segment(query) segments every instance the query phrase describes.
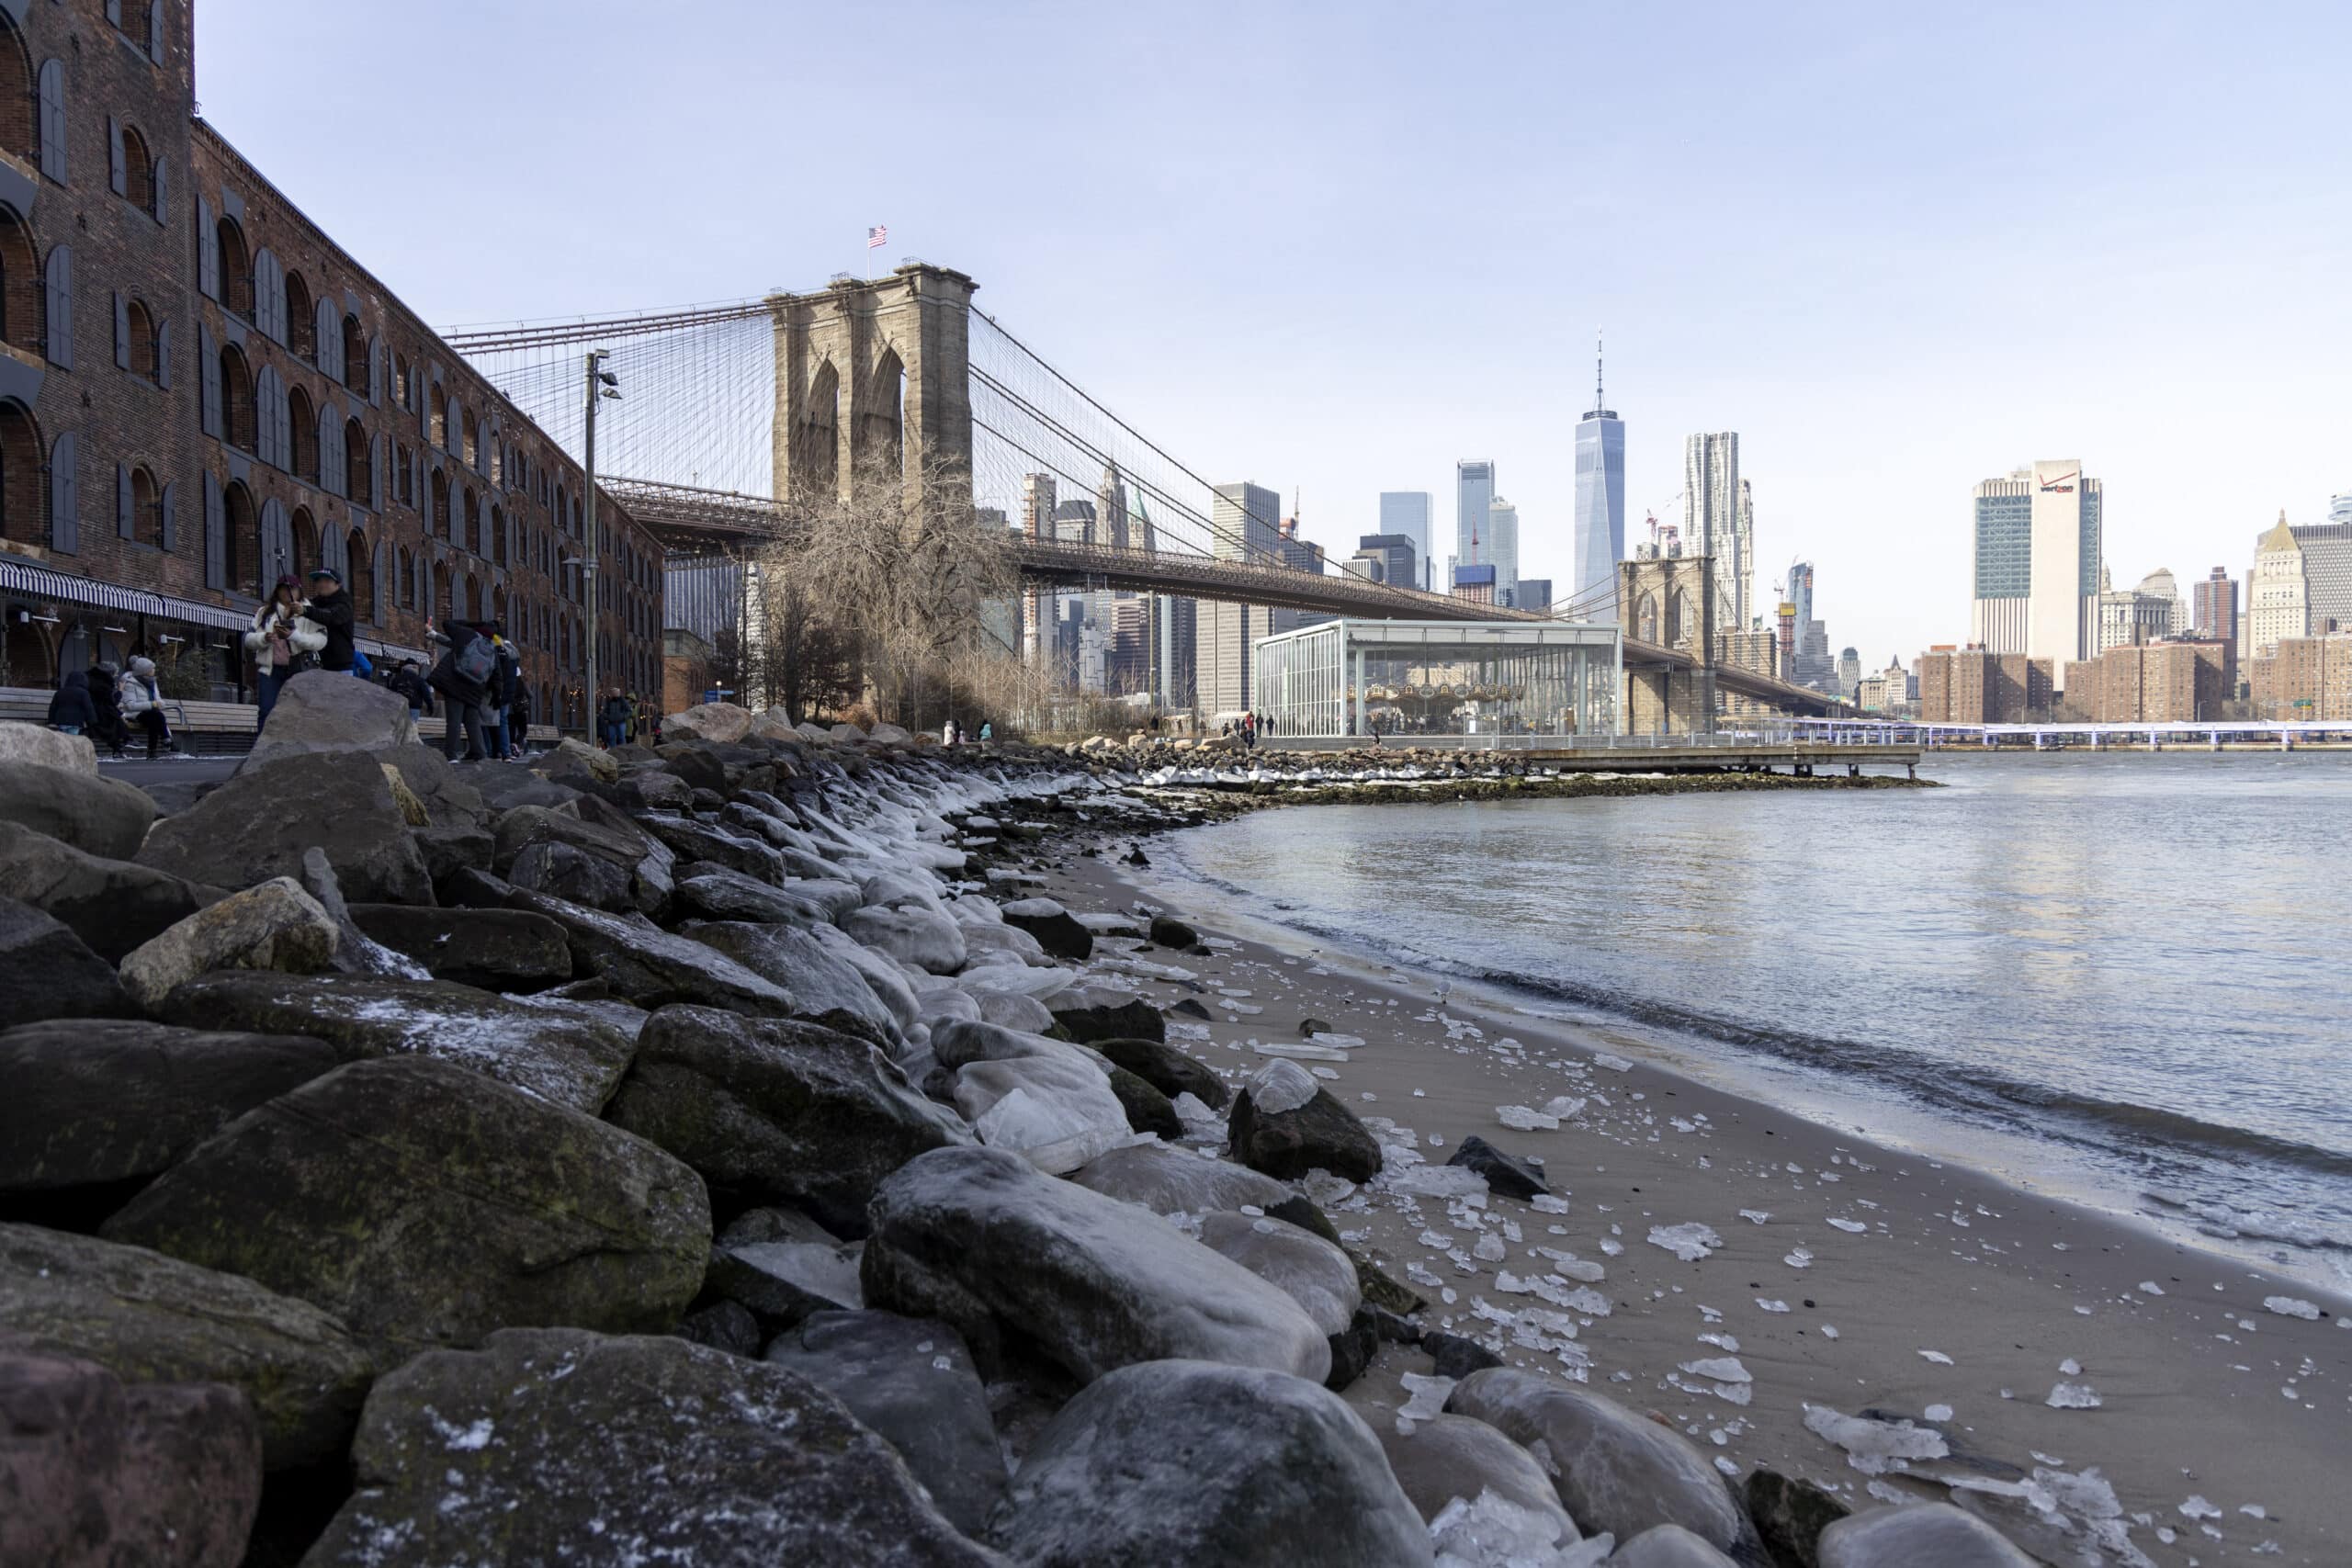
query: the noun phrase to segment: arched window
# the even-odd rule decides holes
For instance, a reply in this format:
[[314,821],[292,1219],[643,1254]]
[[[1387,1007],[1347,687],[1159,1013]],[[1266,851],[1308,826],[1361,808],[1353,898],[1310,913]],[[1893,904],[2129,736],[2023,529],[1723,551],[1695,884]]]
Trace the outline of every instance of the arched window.
[[490,530],[489,553],[494,564],[503,566],[507,564],[506,523],[503,509],[494,503],[491,507],[489,526]]
[[431,536],[446,538],[451,536],[451,515],[449,484],[446,471],[436,468],[432,472],[429,482],[431,507],[427,531]]
[[1638,604],[1635,618],[1635,638],[1655,644],[1658,642],[1658,603],[1655,592],[1644,592]]
[[0,339],[37,357],[42,355],[45,307],[44,275],[28,225],[11,209],[0,209]]
[[453,535],[453,543],[459,547],[481,553],[478,500],[469,486],[462,494],[462,508],[458,531]]
[[430,435],[432,445],[436,448],[447,450],[448,439],[448,425],[447,404],[436,396],[434,400],[430,416]]
[[243,353],[233,344],[224,344],[219,353],[223,438],[232,446],[249,452],[254,450],[256,427],[253,380]]
[[22,403],[11,400],[0,402],[0,537],[23,543],[46,545],[47,530],[44,504],[42,440],[33,415]]
[[503,589],[493,588],[491,594],[490,612],[492,618],[503,624],[506,615],[507,606],[506,595]]
[[142,466],[134,466],[130,472],[130,495],[133,540],[159,547],[164,546],[164,523],[161,488],[149,469]]
[[472,410],[460,408],[460,427],[462,442],[461,455],[468,466],[478,469],[480,466],[480,430]]
[[223,493],[225,580],[238,592],[258,592],[263,567],[258,513],[249,490],[243,483],[232,481]]
[[322,545],[315,521],[308,508],[299,507],[292,513],[289,531],[292,543],[292,559],[287,570],[299,579],[303,578],[308,571],[322,564]]
[[287,423],[288,450],[285,455],[289,471],[306,482],[315,485],[320,482],[320,457],[316,412],[304,389],[295,385],[287,393]]
[[254,291],[252,257],[241,227],[233,219],[223,215],[215,224],[222,307],[240,316],[250,318],[254,310]]
[[345,314],[341,323],[343,381],[347,389],[363,396],[368,392],[371,359],[370,347],[356,315]]
[[378,609],[379,593],[376,558],[362,531],[355,529],[348,534],[345,554],[351,581],[348,586],[355,599],[355,615],[371,624],[381,624]]
[[143,379],[157,381],[160,360],[157,328],[153,316],[143,300],[132,297],[124,305],[125,346],[130,372]]
[[430,567],[428,576],[430,598],[425,609],[428,616],[445,622],[452,617],[450,611],[450,581],[447,567],[436,562]]
[[393,357],[393,394],[396,401],[401,408],[413,411],[415,407],[413,379],[411,367],[404,357],[396,353]]
[[33,62],[25,39],[13,21],[0,14],[0,147],[33,164],[40,159],[39,90]]
[[1667,610],[1666,643],[1670,647],[1681,647],[1696,629],[1690,619],[1689,595],[1684,590],[1675,589],[1670,592]]
[[288,347],[299,357],[307,361],[316,359],[315,311],[311,293],[300,273],[288,270],[284,276],[285,322]]
[[344,494],[357,505],[373,506],[372,456],[368,436],[357,418],[349,418],[344,423],[343,440],[345,471]]
[[155,165],[142,135],[131,125],[125,123],[120,126],[123,185],[122,193],[125,198],[142,210],[152,213],[155,208]]
[[393,457],[392,489],[399,502],[413,507],[416,504],[413,484],[413,455],[404,444],[396,444]]

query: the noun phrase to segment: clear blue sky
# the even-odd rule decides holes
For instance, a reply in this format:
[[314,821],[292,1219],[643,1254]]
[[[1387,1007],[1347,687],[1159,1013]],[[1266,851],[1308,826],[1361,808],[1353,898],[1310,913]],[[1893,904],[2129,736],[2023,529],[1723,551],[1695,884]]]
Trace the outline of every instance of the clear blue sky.
[[1204,474],[1302,491],[1307,533],[1346,555],[1385,488],[1436,491],[1449,536],[1453,460],[1490,456],[1522,519],[1523,574],[1565,576],[1571,530],[1573,423],[1590,400],[1592,330],[1609,330],[1609,400],[1628,422],[1629,523],[1677,494],[1686,432],[1736,429],[1756,495],[1760,596],[1792,557],[1813,558],[1830,636],[1875,664],[1966,632],[1969,487],[2036,457],[2078,457],[2108,487],[2107,555],[2119,585],[2167,565],[2186,582],[2218,563],[2243,576],[2257,532],[2279,513],[2312,522],[2352,482],[2352,121],[2346,74],[2352,8],[2338,5],[1605,6],[706,4],[198,0],[198,95],[206,116],[431,321],[452,323],[741,297],[864,265],[864,226],[887,221],[891,246],[973,274],[989,311]]

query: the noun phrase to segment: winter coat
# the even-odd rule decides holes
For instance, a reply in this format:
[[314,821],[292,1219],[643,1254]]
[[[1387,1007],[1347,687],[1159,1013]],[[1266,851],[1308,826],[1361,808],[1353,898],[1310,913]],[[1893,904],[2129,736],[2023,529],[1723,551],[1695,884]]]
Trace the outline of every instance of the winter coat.
[[126,671],[116,684],[119,711],[125,718],[136,718],[150,709],[160,707],[164,700],[158,688],[150,681],[142,681],[136,673]]
[[512,645],[502,641],[498,648],[488,699],[492,705],[505,707],[512,706],[520,680],[520,660]]
[[96,715],[96,722],[101,734],[112,736],[121,724],[119,700],[117,680],[101,669],[95,669],[90,672],[91,682],[87,688],[89,698]]
[[450,622],[446,632],[436,629],[429,635],[434,642],[448,649],[435,666],[428,680],[434,689],[460,705],[481,706],[486,696],[485,683],[458,673],[456,660],[468,646],[484,635],[475,625],[463,622]]
[[508,706],[508,723],[518,737],[527,730],[533,716],[531,695],[527,684],[518,682]]
[[302,616],[322,627],[326,640],[320,657],[321,667],[332,671],[349,672],[354,667],[356,652],[353,637],[355,618],[350,593],[340,591],[330,597],[307,603],[301,612]]
[[[317,655],[327,647],[329,639],[326,630],[297,611],[288,620],[287,636],[289,648],[288,675],[295,671],[304,655]],[[276,617],[273,604],[266,604],[257,608],[243,641],[246,653],[254,660],[258,674],[271,673],[269,628]]]
[[74,671],[65,675],[59,690],[53,696],[48,711],[48,722],[52,726],[75,726],[85,731],[96,728],[98,715],[88,690],[86,673]]
[[433,710],[432,693],[424,675],[417,671],[402,669],[394,672],[387,681],[388,688],[406,700],[411,706],[428,714]]
[[632,716],[630,705],[625,698],[615,695],[605,702],[600,711],[600,719],[603,724],[626,728],[630,723]]

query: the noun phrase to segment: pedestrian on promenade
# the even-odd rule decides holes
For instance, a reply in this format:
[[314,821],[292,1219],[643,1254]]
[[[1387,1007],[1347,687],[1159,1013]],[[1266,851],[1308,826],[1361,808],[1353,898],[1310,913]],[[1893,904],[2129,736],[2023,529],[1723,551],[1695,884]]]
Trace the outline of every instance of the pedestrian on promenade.
[[993,737],[992,721],[984,720],[980,728],[978,738],[981,744],[986,745],[992,742]]
[[620,692],[614,688],[604,698],[597,716],[600,745],[608,750],[625,743],[629,712],[628,704]]
[[495,649],[482,627],[468,622],[451,622],[446,633],[427,623],[427,638],[447,649],[429,677],[432,687],[445,697],[445,756],[453,762],[481,763],[488,754],[482,727],[482,705],[495,664]]
[[296,578],[281,575],[266,602],[257,608],[243,640],[245,651],[255,662],[258,722],[266,725],[284,683],[295,674],[312,667],[330,639],[324,628],[304,617],[305,603]]
[[90,695],[86,672],[70,671],[63,678],[49,706],[48,722],[51,728],[70,735],[80,735],[96,730],[96,712]]
[[302,617],[317,624],[325,633],[325,642],[319,654],[319,667],[338,673],[352,673],[357,654],[353,641],[354,613],[350,597],[345,592],[339,574],[334,569],[322,566],[309,572],[310,598],[300,612]]
[[413,721],[419,722],[432,712],[432,692],[416,660],[403,661],[388,681],[388,688],[405,699],[409,705]]
[[533,715],[533,704],[527,682],[518,682],[507,710],[511,741],[510,761],[526,761],[529,755],[527,739]]

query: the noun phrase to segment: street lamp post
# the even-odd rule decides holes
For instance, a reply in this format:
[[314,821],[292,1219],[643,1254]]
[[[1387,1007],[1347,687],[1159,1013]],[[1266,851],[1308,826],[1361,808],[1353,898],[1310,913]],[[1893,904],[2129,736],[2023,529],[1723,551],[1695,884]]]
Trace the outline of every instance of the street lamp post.
[[604,398],[619,399],[617,377],[603,368],[608,351],[590,350],[584,355],[585,406],[583,448],[583,583],[587,622],[585,665],[589,726],[595,736],[601,705],[599,651],[602,621],[597,576],[599,551],[595,448],[598,405]]

